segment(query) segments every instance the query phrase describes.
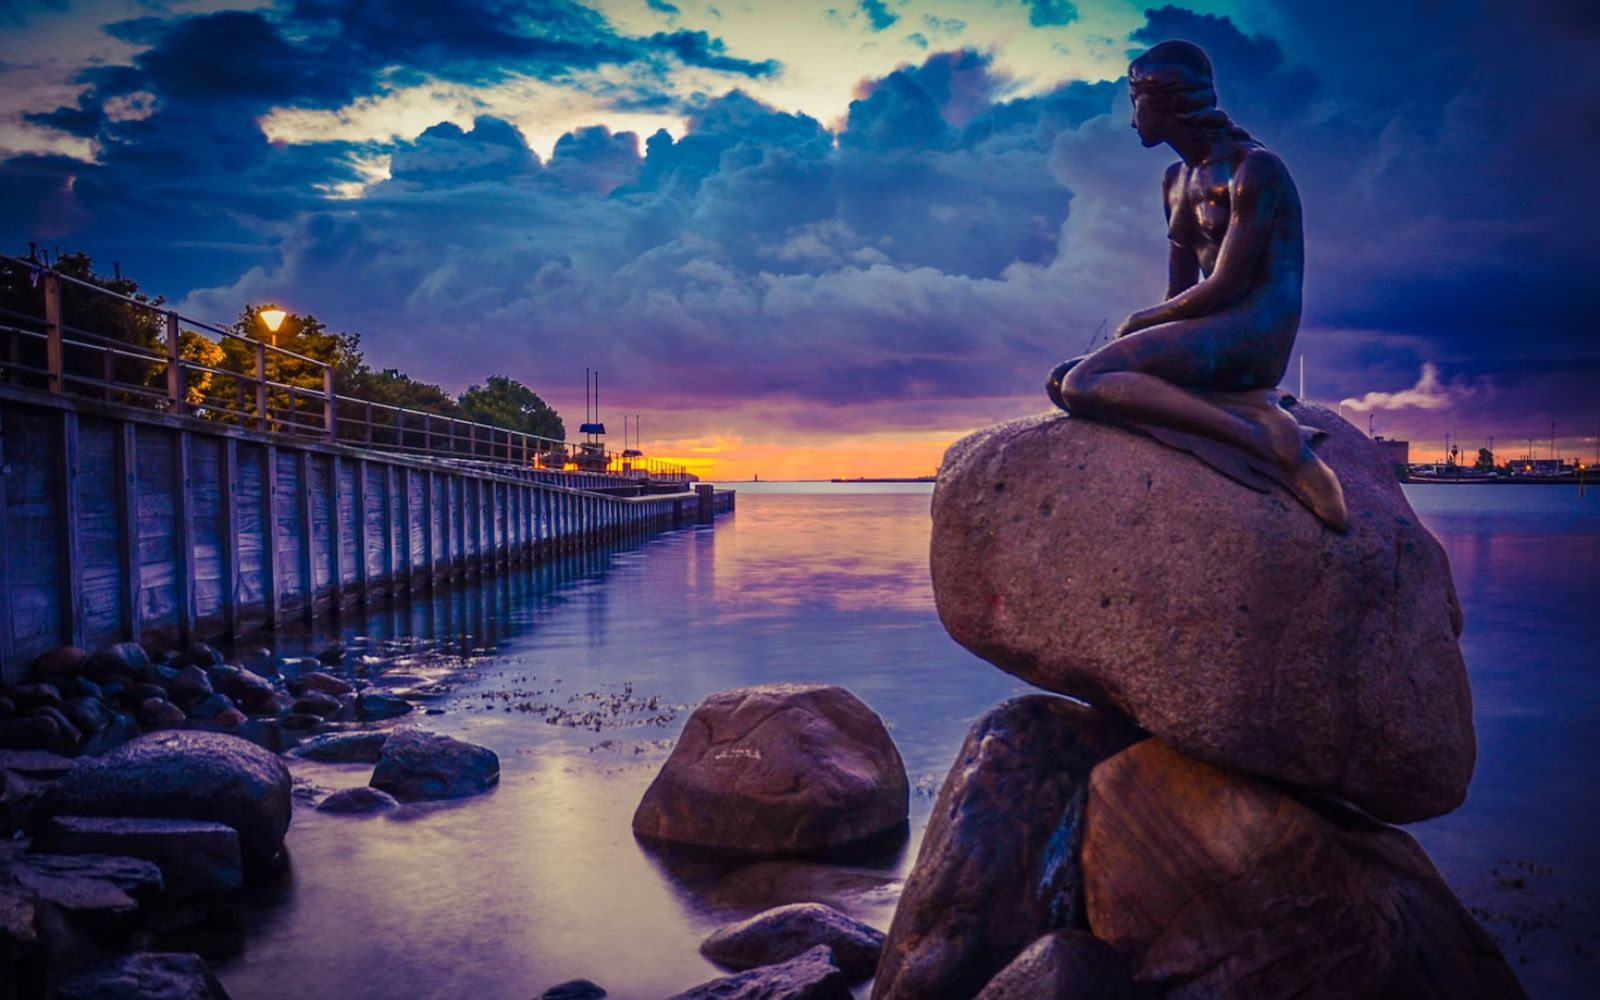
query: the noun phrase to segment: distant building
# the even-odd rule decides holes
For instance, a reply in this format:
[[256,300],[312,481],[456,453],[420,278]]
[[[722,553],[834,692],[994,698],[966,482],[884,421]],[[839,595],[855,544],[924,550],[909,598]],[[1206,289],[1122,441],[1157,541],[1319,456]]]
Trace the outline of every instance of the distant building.
[[1576,474],[1576,466],[1559,459],[1544,459],[1521,458],[1512,460],[1508,466],[1513,475],[1541,477],[1551,477]]
[[1404,475],[1409,468],[1409,441],[1399,440],[1386,439],[1380,435],[1374,436],[1373,441],[1377,446],[1381,453],[1398,475]]

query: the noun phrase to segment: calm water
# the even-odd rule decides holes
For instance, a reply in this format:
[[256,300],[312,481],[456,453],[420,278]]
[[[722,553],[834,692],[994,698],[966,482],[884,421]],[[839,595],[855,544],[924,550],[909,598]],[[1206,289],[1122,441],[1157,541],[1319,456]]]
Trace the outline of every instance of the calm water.
[[[529,997],[566,978],[591,977],[621,1000],[659,998],[719,974],[695,950],[712,926],[786,902],[820,897],[885,928],[938,786],[971,720],[998,701],[1027,689],[953,644],[936,621],[927,569],[929,486],[739,484],[739,512],[714,528],[677,532],[626,550],[507,577],[440,601],[378,614],[340,632],[390,683],[409,686],[442,713],[421,722],[496,749],[504,767],[499,789],[479,798],[372,819],[325,816],[301,804],[289,835],[295,882],[279,901],[258,907],[244,953],[218,968],[235,998]],[[1597,967],[1596,887],[1600,885],[1600,679],[1593,674],[1600,603],[1600,495],[1580,501],[1572,488],[1411,487],[1411,502],[1449,550],[1466,615],[1465,649],[1475,692],[1481,757],[1468,804],[1451,816],[1412,828],[1456,889],[1501,941],[1537,997],[1584,996]],[[888,721],[913,781],[912,839],[899,854],[850,869],[771,864],[732,869],[685,865],[651,855],[631,838],[630,814],[692,707],[715,690],[782,679],[845,684]],[[292,763],[307,795],[366,782],[370,768]]]

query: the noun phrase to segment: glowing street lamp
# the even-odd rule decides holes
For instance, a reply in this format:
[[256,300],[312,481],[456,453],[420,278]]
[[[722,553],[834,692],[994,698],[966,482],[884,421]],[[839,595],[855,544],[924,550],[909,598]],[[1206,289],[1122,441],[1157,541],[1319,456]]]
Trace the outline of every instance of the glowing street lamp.
[[285,311],[277,308],[269,308],[258,311],[259,318],[273,337],[275,347],[275,336],[287,315]]

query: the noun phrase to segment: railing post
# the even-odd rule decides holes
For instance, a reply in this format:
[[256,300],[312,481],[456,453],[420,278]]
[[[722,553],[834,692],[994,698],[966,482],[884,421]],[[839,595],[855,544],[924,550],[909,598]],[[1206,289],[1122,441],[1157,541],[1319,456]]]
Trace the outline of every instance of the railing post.
[[269,428],[267,405],[266,346],[264,342],[257,340],[255,344],[256,368],[256,405],[258,412],[258,429],[263,432],[267,432]]
[[64,356],[61,282],[54,272],[47,272],[43,275],[46,322],[47,348],[48,389],[52,393],[61,393],[64,389]]
[[325,412],[324,416],[326,433],[329,441],[338,441],[336,403],[333,366],[329,365],[323,369]]
[[371,446],[373,438],[373,407],[371,401],[365,402],[365,443]]
[[472,458],[476,458],[476,447],[477,443],[476,434],[476,426],[475,422],[468,422],[468,455]]
[[424,412],[423,417],[423,441],[422,450],[424,454],[430,454],[432,449],[431,442],[432,435],[431,432],[431,414]]
[[177,313],[169,311],[166,316],[167,362],[167,393],[170,412],[177,416],[183,412],[184,392],[184,380],[181,366],[180,335],[179,317]]

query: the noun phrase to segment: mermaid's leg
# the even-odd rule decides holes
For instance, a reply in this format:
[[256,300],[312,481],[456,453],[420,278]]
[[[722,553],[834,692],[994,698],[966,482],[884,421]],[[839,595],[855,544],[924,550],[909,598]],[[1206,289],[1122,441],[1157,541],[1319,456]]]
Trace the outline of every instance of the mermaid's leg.
[[[1239,350],[1242,344],[1265,339],[1253,329],[1250,315],[1225,313],[1199,320],[1165,324],[1118,339],[1065,369],[1057,403],[1073,413],[1152,432],[1161,440],[1174,444],[1189,434],[1237,451],[1253,467],[1267,470],[1333,530],[1345,531],[1349,520],[1336,475],[1313,453],[1296,421],[1264,393],[1240,391],[1270,388],[1282,374],[1267,370],[1268,364],[1253,366],[1254,357]],[[1206,389],[1230,393],[1225,406],[1206,397]],[[1219,468],[1206,454],[1215,448],[1187,449]]]

